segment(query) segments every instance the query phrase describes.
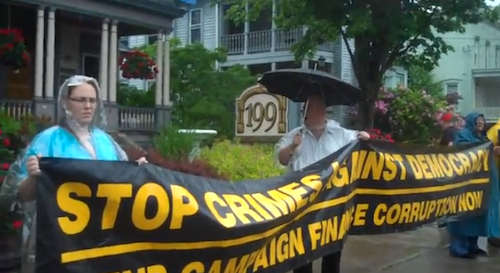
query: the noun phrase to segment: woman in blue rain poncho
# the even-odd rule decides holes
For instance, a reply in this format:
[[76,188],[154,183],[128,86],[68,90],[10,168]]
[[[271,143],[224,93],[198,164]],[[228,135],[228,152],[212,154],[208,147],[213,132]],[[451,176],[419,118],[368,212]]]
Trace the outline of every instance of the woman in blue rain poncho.
[[[490,172],[491,176],[490,183],[491,187],[490,196],[489,210],[486,214],[447,223],[447,228],[450,235],[450,242],[449,251],[452,256],[462,258],[474,258],[478,255],[484,255],[488,253],[478,247],[478,237],[498,237],[500,232],[499,206],[498,173],[495,162],[490,162]],[[488,141],[486,137],[485,122],[484,115],[477,113],[470,113],[466,118],[466,127],[457,133],[453,144],[456,145]]]
[[[22,257],[22,273],[34,273],[36,231],[36,176],[40,173],[39,162],[40,157],[53,157],[94,160],[128,160],[126,154],[114,140],[104,130],[106,121],[105,112],[102,101],[99,95],[100,90],[97,81],[90,77],[77,75],[69,78],[60,86],[58,101],[58,125],[47,129],[38,134],[20,157],[18,161],[13,164],[2,187],[2,193],[14,193],[26,214],[24,234],[24,241]],[[144,163],[145,159],[141,158],[138,163]]]

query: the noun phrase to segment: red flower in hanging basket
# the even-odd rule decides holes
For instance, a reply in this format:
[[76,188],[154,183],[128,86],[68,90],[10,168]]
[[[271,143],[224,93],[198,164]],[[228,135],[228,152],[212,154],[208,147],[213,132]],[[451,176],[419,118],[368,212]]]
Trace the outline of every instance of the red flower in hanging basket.
[[8,163],[3,163],[2,166],[2,170],[8,170],[10,168],[10,164]]
[[122,72],[122,76],[125,78],[148,79],[153,79],[158,72],[155,62],[151,59],[149,55],[143,52],[135,50],[135,51],[125,53],[125,55],[119,59],[120,68]]
[[23,222],[19,220],[15,220],[17,221],[12,222],[12,228],[17,229],[22,228],[23,226]]
[[8,29],[0,29],[0,63],[11,67],[15,69],[23,68],[28,66],[30,62],[30,56],[27,51],[24,43],[24,39],[20,31],[16,29],[6,28]]
[[5,147],[9,147],[11,144],[10,139],[8,138],[4,138],[3,141],[3,143]]

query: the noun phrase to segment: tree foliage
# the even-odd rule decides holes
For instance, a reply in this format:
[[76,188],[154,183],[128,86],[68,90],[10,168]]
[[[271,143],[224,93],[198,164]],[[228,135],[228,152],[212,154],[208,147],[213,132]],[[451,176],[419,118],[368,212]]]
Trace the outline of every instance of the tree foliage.
[[120,83],[118,87],[117,94],[117,104],[119,105],[131,107],[145,107],[143,108],[151,107],[155,107],[155,89],[151,88],[148,90],[140,90],[135,87],[125,83]]
[[[394,65],[396,59],[401,64],[405,65],[417,63],[429,70],[436,66],[441,55],[454,49],[440,37],[440,34],[457,31],[462,33],[466,24],[479,22],[486,19],[495,20],[499,16],[487,6],[485,0],[389,0],[385,1],[365,0],[280,0],[275,3],[277,12],[274,19],[277,26],[286,29],[307,26],[307,31],[303,39],[292,48],[298,59],[314,52],[317,46],[328,41],[335,41],[340,37],[348,49],[357,80],[366,100],[359,104],[359,125],[366,128],[373,125],[374,103],[377,98],[386,70]],[[252,20],[258,17],[262,10],[272,6],[272,0],[237,0],[228,11],[228,18],[241,23],[247,18]]]
[[[172,121],[176,126],[191,129],[210,129],[217,130],[219,135],[226,137],[234,136],[235,112],[235,99],[247,88],[257,82],[247,69],[239,65],[232,66],[223,71],[216,69],[216,62],[225,63],[227,55],[224,49],[218,49],[211,51],[206,49],[200,44],[181,46],[177,39],[172,39],[170,43],[171,49],[170,72],[170,83],[171,93],[170,97],[173,103],[172,114]],[[143,46],[141,50],[149,54],[152,58],[156,58],[156,44]],[[154,93],[154,84],[149,92]]]
[[412,90],[426,91],[430,95],[435,97],[440,96],[444,97],[443,84],[441,81],[436,81],[433,74],[429,70],[424,67],[417,65],[411,65],[406,68],[408,72],[408,88]]

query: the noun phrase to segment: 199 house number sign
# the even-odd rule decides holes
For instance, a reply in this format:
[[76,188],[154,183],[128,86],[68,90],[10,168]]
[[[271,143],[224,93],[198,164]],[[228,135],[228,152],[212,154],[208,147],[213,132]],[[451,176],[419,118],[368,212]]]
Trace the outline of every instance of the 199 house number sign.
[[236,99],[236,136],[243,137],[254,137],[281,136],[287,132],[287,107],[288,101],[285,97],[269,93],[262,85],[255,85],[243,91],[239,98]]

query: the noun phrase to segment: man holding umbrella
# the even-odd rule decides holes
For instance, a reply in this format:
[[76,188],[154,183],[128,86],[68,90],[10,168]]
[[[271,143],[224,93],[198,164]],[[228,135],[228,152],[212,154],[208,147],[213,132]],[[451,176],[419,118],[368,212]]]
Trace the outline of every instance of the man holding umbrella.
[[369,140],[370,136],[367,132],[350,130],[343,128],[335,121],[326,119],[327,111],[327,106],[320,94],[312,94],[309,98],[304,107],[304,125],[298,127],[292,130],[281,139],[277,146],[278,160],[282,165],[290,167],[293,171],[301,169],[320,160],[325,157],[335,152],[355,139]]
[[[287,69],[274,71],[266,73],[259,82],[266,87],[269,92],[285,96],[297,102],[305,102],[304,109],[304,124],[290,131],[279,141],[276,148],[278,160],[282,166],[288,166],[291,171],[299,170],[322,159],[338,150],[352,141],[358,139],[366,140],[370,138],[368,132],[350,130],[340,127],[339,123],[332,120],[327,120],[327,107],[334,105],[354,105],[360,100],[359,89],[343,82],[324,72],[301,69]],[[341,250],[323,257],[321,273],[338,273],[340,270]],[[294,273],[313,273],[312,262],[294,270]]]

